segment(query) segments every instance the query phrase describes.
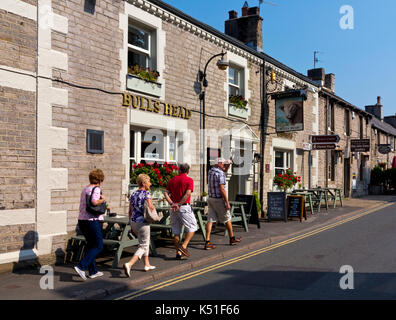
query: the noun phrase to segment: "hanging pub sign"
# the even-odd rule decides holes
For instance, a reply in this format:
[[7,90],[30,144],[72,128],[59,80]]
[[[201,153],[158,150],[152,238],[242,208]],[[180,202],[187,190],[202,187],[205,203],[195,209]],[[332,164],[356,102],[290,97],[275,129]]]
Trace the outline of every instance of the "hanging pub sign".
[[123,93],[123,106],[127,107],[131,107],[134,109],[148,112],[157,113],[163,113],[163,115],[172,117],[177,118],[187,119],[187,120],[191,118],[191,111],[188,109],[183,107],[155,100],[148,98],[135,95],[132,95],[128,93]]
[[391,152],[392,150],[391,145],[389,144],[379,144],[378,147],[378,152],[382,154],[387,154]]
[[303,108],[304,102],[307,98],[307,93],[303,90],[291,90],[283,92],[274,94],[271,96],[276,100],[275,104],[276,108],[276,132],[304,131],[304,113]]
[[370,150],[370,139],[352,139],[351,142],[351,152],[369,152]]

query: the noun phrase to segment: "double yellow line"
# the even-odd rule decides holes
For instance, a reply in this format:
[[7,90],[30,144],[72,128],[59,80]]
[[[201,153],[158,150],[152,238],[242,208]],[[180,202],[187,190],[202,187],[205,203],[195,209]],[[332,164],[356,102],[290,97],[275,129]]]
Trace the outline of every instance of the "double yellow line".
[[223,262],[218,263],[175,278],[156,284],[126,295],[117,298],[114,300],[131,300],[158,290],[206,273],[255,256],[292,243],[317,234],[362,217],[385,208],[393,205],[393,203],[389,203],[369,210],[346,219],[314,230],[267,247],[256,250],[228,260]]

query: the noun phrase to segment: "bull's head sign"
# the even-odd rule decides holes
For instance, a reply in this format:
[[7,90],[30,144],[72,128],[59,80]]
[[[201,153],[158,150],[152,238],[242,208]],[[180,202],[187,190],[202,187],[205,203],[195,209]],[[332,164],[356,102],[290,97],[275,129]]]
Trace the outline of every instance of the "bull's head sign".
[[300,131],[304,130],[304,125],[303,98],[301,97],[287,97],[283,98],[276,98],[276,132]]

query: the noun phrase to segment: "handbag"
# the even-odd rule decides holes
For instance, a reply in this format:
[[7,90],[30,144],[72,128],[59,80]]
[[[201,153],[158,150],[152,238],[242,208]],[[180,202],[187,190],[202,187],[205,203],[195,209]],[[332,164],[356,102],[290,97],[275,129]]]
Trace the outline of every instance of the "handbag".
[[106,211],[106,202],[104,202],[98,205],[94,206],[92,203],[92,196],[94,192],[95,188],[97,188],[97,186],[95,186],[92,190],[91,194],[89,196],[87,193],[86,198],[86,211],[91,214],[95,216],[98,216],[104,214]]
[[152,223],[159,222],[163,217],[163,213],[161,212],[157,213],[156,209],[154,207],[154,210],[150,210],[147,200],[145,200],[144,207],[144,218],[148,223]]

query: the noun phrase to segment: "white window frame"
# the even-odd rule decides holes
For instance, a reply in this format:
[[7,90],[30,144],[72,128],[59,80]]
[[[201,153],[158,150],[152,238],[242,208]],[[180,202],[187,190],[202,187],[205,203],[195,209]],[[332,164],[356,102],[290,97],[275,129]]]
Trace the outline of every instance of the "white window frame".
[[[277,173],[277,170],[282,170],[282,174],[284,174],[289,167],[293,172],[294,168],[293,151],[291,150],[289,150],[274,148],[274,169],[275,175],[280,173]],[[276,167],[276,153],[278,152],[282,152],[283,154],[283,159],[284,167]]]
[[[245,68],[234,65],[230,65],[229,67],[230,71],[232,68],[234,71],[234,82],[237,82],[237,84],[232,83],[230,82],[229,71],[228,72],[228,88],[230,87],[236,88],[237,89],[239,93],[236,95],[241,95],[244,97],[245,97],[244,88],[244,69]],[[230,96],[230,90],[228,89],[228,96]]]
[[[242,73],[243,77],[241,80],[242,89],[240,94],[247,100],[250,101],[252,93],[249,89],[250,72],[247,59],[227,50],[226,57],[231,67],[239,69]],[[229,109],[230,105],[229,100],[229,73],[228,69],[226,73],[227,77],[224,83],[224,91],[226,94],[227,98],[224,102],[224,108],[226,116],[233,117],[229,115]],[[249,104],[247,106],[247,120],[251,114],[251,108]]]
[[[156,30],[152,30],[151,31],[149,27],[146,28],[141,26],[142,22],[136,22],[131,17],[128,21],[128,33],[129,31],[129,27],[131,26],[136,29],[140,31],[144,32],[148,34],[148,48],[147,50],[129,43],[129,39],[127,39],[127,45],[128,53],[131,51],[137,53],[137,54],[141,54],[147,57],[146,62],[146,68],[150,67],[152,69],[157,69],[157,64],[155,54],[153,51],[154,45],[153,47],[153,42],[155,42],[156,36]],[[129,61],[127,61],[128,67],[129,65]]]
[[[141,153],[141,149],[142,137],[145,131],[150,128],[141,128],[131,127],[129,133],[134,132],[135,143],[134,144],[135,150],[130,150],[130,154],[129,159],[130,163],[140,163],[141,161],[152,162],[152,161],[162,163],[166,162],[174,164],[178,164],[179,154],[179,143],[184,140],[180,137],[179,137],[178,133],[169,133],[165,130],[161,130],[164,132],[164,158],[159,159],[149,158],[145,158]],[[175,138],[174,160],[170,160],[170,137],[172,134]],[[183,151],[181,151],[181,155],[183,155]]]

